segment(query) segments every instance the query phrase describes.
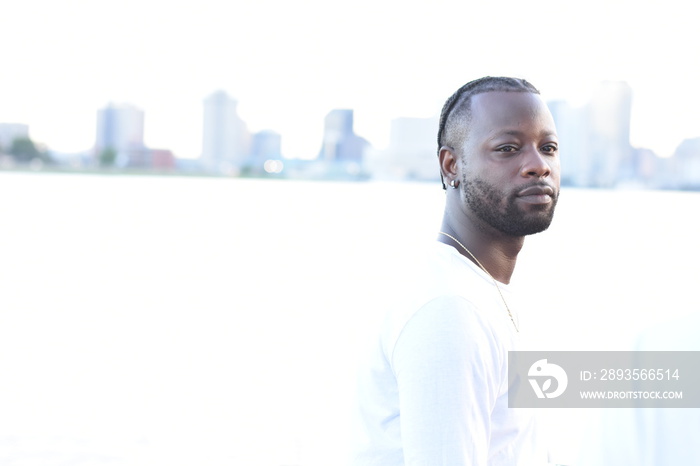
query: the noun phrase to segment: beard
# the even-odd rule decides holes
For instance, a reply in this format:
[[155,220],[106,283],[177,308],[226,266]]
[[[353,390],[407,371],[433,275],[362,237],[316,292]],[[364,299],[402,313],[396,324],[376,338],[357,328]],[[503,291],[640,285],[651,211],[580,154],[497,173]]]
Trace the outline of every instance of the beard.
[[507,193],[499,190],[482,179],[477,178],[469,180],[464,179],[462,184],[466,197],[466,204],[482,221],[505,235],[518,237],[535,234],[544,231],[550,226],[559,194],[558,189],[552,197],[552,202],[543,206],[536,206],[528,211],[517,203],[517,191]]

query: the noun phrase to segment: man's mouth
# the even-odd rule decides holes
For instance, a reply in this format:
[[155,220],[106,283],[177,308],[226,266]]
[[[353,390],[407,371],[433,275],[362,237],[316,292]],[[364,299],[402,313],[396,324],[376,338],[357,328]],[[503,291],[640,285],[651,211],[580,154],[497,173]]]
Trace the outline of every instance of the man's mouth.
[[550,185],[542,184],[537,184],[525,188],[517,193],[517,197],[526,203],[535,204],[550,204],[553,200],[555,191]]

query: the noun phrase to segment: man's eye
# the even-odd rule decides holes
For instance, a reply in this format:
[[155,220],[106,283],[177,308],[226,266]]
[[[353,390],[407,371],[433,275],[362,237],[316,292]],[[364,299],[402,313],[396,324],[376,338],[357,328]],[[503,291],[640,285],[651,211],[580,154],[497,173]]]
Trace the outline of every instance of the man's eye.
[[548,145],[550,144],[543,146],[542,150],[545,152],[550,153],[554,153],[558,151],[558,147],[555,145]]
[[498,150],[502,152],[512,152],[517,150],[517,148],[513,146],[503,146],[498,149]]

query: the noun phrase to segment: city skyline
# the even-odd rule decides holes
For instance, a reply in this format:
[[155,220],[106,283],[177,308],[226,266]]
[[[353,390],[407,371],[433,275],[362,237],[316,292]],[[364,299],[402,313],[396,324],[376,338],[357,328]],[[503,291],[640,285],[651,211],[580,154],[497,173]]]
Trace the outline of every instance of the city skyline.
[[145,143],[152,147],[170,147],[179,157],[197,157],[201,151],[201,97],[217,89],[225,89],[240,101],[240,114],[253,132],[272,128],[282,136],[282,150],[288,157],[314,157],[324,130],[320,122],[330,108],[352,108],[355,112],[355,132],[380,149],[388,144],[390,122],[397,117],[430,118],[438,112],[446,98],[464,82],[485,75],[510,75],[524,77],[541,89],[546,100],[566,100],[575,105],[589,100],[594,86],[603,81],[627,81],[633,90],[631,143],[668,157],[683,139],[700,135],[700,116],[692,110],[700,104],[700,93],[694,91],[700,71],[688,58],[699,54],[700,44],[695,38],[691,15],[683,15],[680,0],[671,0],[660,5],[619,0],[596,0],[582,8],[549,0],[525,4],[516,1],[471,3],[444,0],[410,6],[397,1],[324,2],[307,0],[292,4],[278,0],[255,2],[234,1],[224,7],[212,0],[169,4],[159,1],[68,0],[61,2],[30,0],[8,4],[6,16],[11,19],[0,31],[7,70],[0,79],[0,122],[28,122],[33,138],[60,151],[86,150],[92,145],[93,111],[109,101],[134,102],[147,114]]
[[[93,121],[92,135],[75,136],[75,139],[90,141],[76,150],[62,150],[50,142],[33,137],[35,141],[48,147],[58,152],[89,152],[99,145],[99,135],[95,138],[94,131],[94,123]],[[386,130],[386,134],[381,134],[377,131],[373,132],[375,140],[381,140],[383,145],[375,144],[370,139],[369,142],[373,148],[386,149],[390,143],[391,126],[396,119],[411,118],[438,118],[438,113],[431,116],[423,117],[416,117],[405,115],[397,115],[382,125]],[[145,129],[142,127],[142,139],[147,146],[152,146],[148,142],[148,121],[154,122],[153,118],[149,119],[142,106],[137,103],[124,101],[117,103],[112,99],[107,103],[102,105],[100,109],[112,107],[132,107],[140,111],[145,122]],[[206,139],[206,135],[202,132],[202,125],[201,120],[196,125],[189,129],[190,133],[197,133],[201,139],[197,142],[198,150],[193,153],[174,153],[177,157],[187,159],[198,159],[206,155],[201,143]],[[694,134],[680,135],[681,139],[676,146],[663,153],[659,153],[651,147],[635,145],[631,136],[630,141],[633,147],[650,149],[657,155],[663,158],[672,156],[677,147],[685,140],[700,136],[700,129]],[[308,123],[314,128],[307,128],[309,133],[316,132],[318,139],[307,144],[311,148],[316,147],[319,139],[323,139],[323,119]],[[291,155],[282,150],[281,155],[286,158],[311,160],[318,157],[318,148],[307,153]],[[548,102],[563,102],[575,109],[582,109],[591,102],[579,101],[575,104],[563,99],[553,99]],[[31,130],[33,126],[30,122],[20,121],[0,121],[4,124],[16,124],[28,127],[31,137],[35,133]],[[604,81],[596,84],[599,88],[607,83],[622,83],[629,86],[625,81]],[[189,109],[189,113],[197,113],[202,118],[206,118],[206,112]],[[209,93],[209,97],[215,94],[228,93],[223,89],[219,89]],[[261,128],[258,132],[274,131],[279,132],[276,128]],[[630,88],[631,93],[630,98],[632,107],[634,107],[634,90]],[[594,87],[590,94],[590,99],[595,99],[596,88]],[[238,107],[242,102],[235,96],[229,96],[236,101]],[[361,117],[355,127],[364,127]],[[239,115],[239,120],[247,126],[247,121]],[[173,147],[165,143],[159,147]],[[206,100],[207,96],[203,96],[201,100]],[[281,135],[282,142],[286,135]],[[356,131],[359,136],[363,136],[360,132]],[[327,109],[326,112],[333,110]],[[200,108],[202,103],[200,99]]]
[[[96,135],[94,147],[88,151],[70,154],[57,152],[28,138],[29,125],[0,123],[0,164],[3,168],[22,167],[40,171],[46,163],[58,170],[131,170],[167,173],[197,173],[218,176],[281,176],[287,178],[339,179],[352,180],[381,179],[434,181],[439,178],[435,161],[435,136],[439,118],[422,118],[402,117],[392,120],[388,147],[376,148],[354,130],[354,109],[330,109],[323,121],[323,135],[319,143],[320,149],[315,157],[295,162],[282,154],[280,134],[272,130],[252,132],[238,113],[238,101],[224,91],[215,91],[203,99],[201,157],[188,159],[177,157],[169,148],[148,146],[144,141],[144,112],[135,105],[110,103],[96,111]],[[547,101],[558,129],[562,160],[561,184],[568,186],[609,188],[623,187],[700,190],[700,138],[685,138],[674,152],[673,157],[661,158],[649,148],[632,146],[630,139],[632,91],[627,82],[601,82],[590,101],[578,108],[563,100]]]
[[[33,138],[32,124],[28,122],[16,122],[0,121],[3,126],[21,126],[30,137],[50,150],[60,153],[92,153],[105,149],[102,135],[105,115],[118,109],[122,112],[126,109],[139,115],[138,134],[136,138],[143,147],[154,147],[148,143],[148,115],[137,102],[117,102],[111,100],[92,111],[93,121],[90,135],[83,135],[82,139],[91,141],[83,149],[71,151],[62,151],[49,142]],[[241,130],[247,134],[236,138],[246,137],[249,141],[244,144],[249,145],[253,136],[258,133],[274,132],[283,142],[285,137],[275,128],[265,128],[256,132],[250,131],[248,121],[238,113],[241,101],[237,96],[229,94],[225,89],[218,89],[203,95],[198,106],[204,109],[199,111],[200,121],[189,131],[199,133],[198,150],[195,154],[173,153],[176,157],[184,159],[199,159],[206,160],[209,156],[207,146],[212,144],[207,135],[207,120],[211,120],[211,102],[214,98],[231,100],[231,109],[218,111],[232,114],[226,119],[235,126],[241,125]],[[548,100],[548,104],[555,115],[561,105],[565,105],[569,110],[579,112],[592,105],[599,108],[597,112],[601,118],[599,130],[604,131],[606,126],[617,124],[627,125],[624,134],[630,134],[630,143],[632,147],[651,150],[658,156],[663,158],[670,157],[681,144],[698,136],[686,135],[670,153],[660,154],[650,147],[638,146],[632,141],[630,127],[631,117],[629,113],[617,123],[613,121],[604,122],[605,113],[610,112],[616,103],[606,101],[604,94],[606,88],[622,87],[627,89],[627,102],[628,112],[634,105],[634,90],[625,81],[603,81],[591,90],[590,101],[581,101],[574,104],[567,100],[561,99]],[[288,154],[282,149],[278,155],[287,159],[315,160],[319,155],[319,148],[324,144],[326,128],[323,121],[327,120],[329,112],[333,113],[341,110],[329,108],[320,120],[312,123],[318,133],[318,139],[308,145],[316,149],[301,157]],[[420,120],[437,120],[439,113],[426,117],[413,117],[405,115],[398,115],[386,123],[386,133],[378,138],[384,141],[384,145],[375,145],[371,140],[367,141],[373,150],[387,150],[392,144],[392,136],[393,128],[397,121],[409,119]],[[573,148],[576,152],[584,151],[589,142],[583,142],[581,146]],[[360,137],[364,137],[356,128],[364,126],[355,119],[355,132]],[[430,135],[425,145],[432,145],[434,136]],[[94,113],[97,113],[97,129],[95,133]],[[160,146],[171,149],[171,145],[164,144]],[[356,109],[348,109],[352,114],[356,113]]]

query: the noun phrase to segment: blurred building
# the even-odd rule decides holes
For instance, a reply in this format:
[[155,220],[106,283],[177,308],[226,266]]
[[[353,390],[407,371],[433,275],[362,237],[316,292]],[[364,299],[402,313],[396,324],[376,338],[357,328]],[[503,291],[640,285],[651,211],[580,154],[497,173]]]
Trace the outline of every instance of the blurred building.
[[367,141],[354,133],[354,114],[352,109],[334,109],[327,114],[324,121],[324,129],[322,147],[319,156],[320,160],[331,162],[353,162],[359,164],[362,162],[364,149],[369,145]]
[[254,134],[253,136],[251,150],[251,157],[257,160],[277,159],[281,157],[281,138],[280,134],[270,130],[264,130]]
[[370,147],[368,141],[354,133],[354,112],[350,109],[334,109],[327,114],[324,120],[324,127],[323,138],[320,151],[314,167],[324,173],[326,177],[338,178],[363,176],[363,163],[365,151]]
[[366,162],[367,170],[373,178],[396,180],[417,180],[436,181],[440,179],[439,163],[437,157],[437,144],[436,139],[439,123],[437,116],[430,118],[399,118],[392,120],[389,146],[384,150],[373,150],[368,152]]
[[250,156],[246,163],[246,170],[254,174],[270,173],[271,162],[277,162],[276,167],[280,166],[282,157],[281,152],[281,137],[279,133],[269,130],[264,130],[253,134],[251,143]]
[[630,128],[632,93],[628,83],[607,81],[600,84],[595,91],[591,100],[583,107],[574,107],[563,101],[548,102],[556,125],[559,138],[560,150],[562,183],[566,185],[585,187],[612,187],[619,184],[638,180],[639,174],[638,170],[650,170],[648,154],[635,152],[630,143]]
[[571,186],[587,186],[589,182],[589,171],[588,166],[590,162],[589,135],[589,128],[588,113],[586,108],[577,108],[564,101],[547,102],[556,125],[559,143],[559,151],[561,166],[561,184]]
[[667,183],[670,175],[668,158],[664,159],[655,154],[651,149],[641,148],[633,148],[631,157],[629,163],[625,164],[621,178],[624,186],[625,180],[634,186],[646,188],[653,188],[660,187]]
[[678,147],[669,161],[672,174],[670,183],[667,183],[668,187],[676,189],[687,189],[700,190],[700,138],[693,138],[691,139],[685,139]]
[[97,111],[97,124],[95,148],[95,156],[99,163],[107,152],[114,152],[115,159],[114,163],[119,166],[145,166],[148,154],[144,142],[144,114],[142,110],[130,104],[115,104],[111,103],[106,107]]
[[171,171],[176,169],[177,167],[176,159],[172,151],[167,149],[150,149],[149,152],[149,166],[154,169],[158,170]]
[[246,125],[239,116],[237,110],[238,102],[223,91],[218,91],[205,98],[204,102],[203,125],[203,135],[201,161],[203,168],[211,172],[236,174],[240,172],[250,153],[250,135]]
[[625,165],[629,164],[632,156],[632,148],[630,142],[630,129],[632,94],[631,88],[626,82],[612,81],[605,81],[598,86],[589,105],[589,114],[590,158],[587,175],[588,181],[587,186],[606,187],[611,187],[621,181],[622,170]]

